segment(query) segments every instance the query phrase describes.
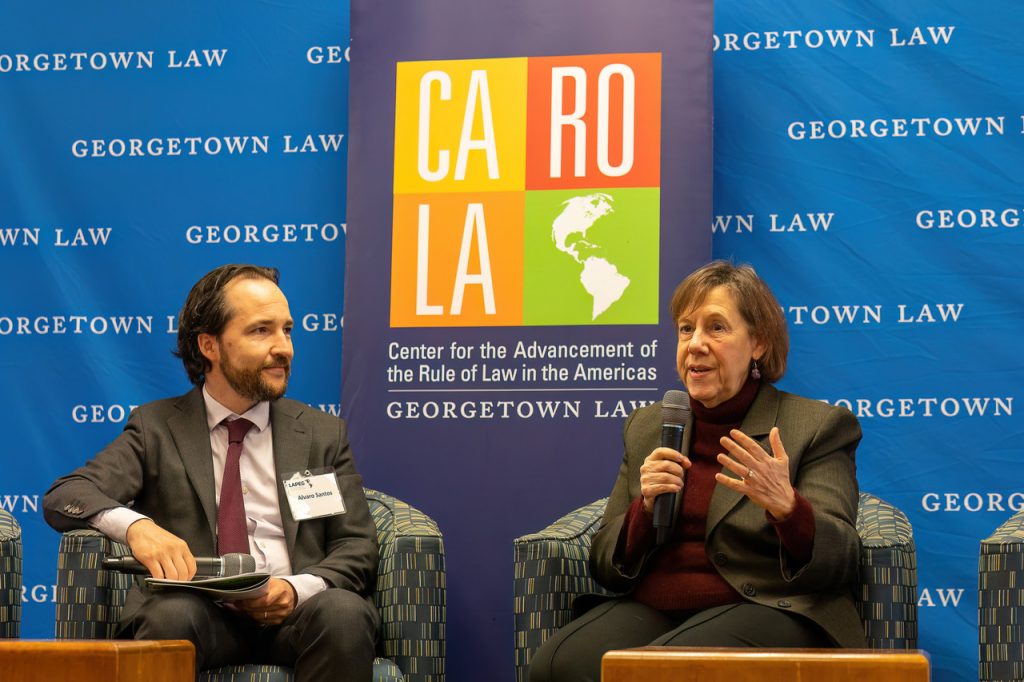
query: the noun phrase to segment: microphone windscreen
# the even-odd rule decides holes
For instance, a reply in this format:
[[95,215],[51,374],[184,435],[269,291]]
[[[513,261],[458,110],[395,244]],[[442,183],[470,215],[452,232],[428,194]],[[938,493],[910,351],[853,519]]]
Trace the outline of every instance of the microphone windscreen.
[[255,559],[252,555],[239,553],[229,553],[222,556],[223,566],[222,576],[232,576],[254,572],[256,567]]
[[690,410],[689,397],[686,392],[678,390],[668,390],[664,395],[662,402],[662,423],[681,426],[685,426]]

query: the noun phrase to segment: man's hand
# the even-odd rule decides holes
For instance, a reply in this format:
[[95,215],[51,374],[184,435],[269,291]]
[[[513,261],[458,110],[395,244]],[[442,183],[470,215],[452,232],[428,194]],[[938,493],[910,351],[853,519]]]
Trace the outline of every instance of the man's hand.
[[291,583],[286,580],[278,578],[270,578],[267,584],[267,590],[262,596],[246,600],[239,600],[232,603],[238,607],[246,613],[256,622],[267,625],[277,625],[284,621],[292,612],[295,608],[297,599],[295,591]]
[[160,579],[189,580],[195,575],[197,569],[195,560],[187,544],[180,538],[158,526],[149,518],[136,521],[129,526],[126,535],[126,539],[133,556],[148,569],[152,577]]

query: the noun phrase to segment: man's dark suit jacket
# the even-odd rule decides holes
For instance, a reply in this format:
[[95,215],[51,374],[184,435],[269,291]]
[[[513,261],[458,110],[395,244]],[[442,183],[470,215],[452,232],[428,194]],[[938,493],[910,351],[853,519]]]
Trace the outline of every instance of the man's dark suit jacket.
[[[711,563],[744,600],[801,614],[820,625],[841,647],[865,647],[863,628],[850,588],[858,579],[859,538],[855,525],[858,503],[858,488],[855,473],[855,450],[862,434],[856,419],[848,410],[786,393],[764,384],[739,429],[760,443],[767,453],[772,453],[767,434],[777,425],[790,462],[790,481],[814,508],[815,532],[812,557],[806,565],[793,567],[763,509],[743,495],[717,484],[708,507],[705,547]],[[640,494],[639,469],[645,458],[660,445],[661,416],[659,403],[633,411],[624,429],[625,455],[600,528],[595,536],[591,554],[591,568],[598,583],[615,592],[628,592],[640,576],[651,550],[637,566],[621,566],[612,559],[627,508]],[[682,453],[687,454],[693,425],[691,416]],[[735,476],[723,467],[725,475]]]
[[[98,512],[132,503],[132,509],[153,519],[158,525],[186,541],[195,556],[216,556],[216,499],[212,453],[202,388],[197,387],[184,396],[148,403],[133,411],[121,435],[84,466],[56,481],[43,498],[44,519],[58,532],[89,527],[86,520]],[[377,536],[362,488],[362,480],[354,466],[343,421],[294,400],[282,398],[270,403],[270,419],[282,521],[293,572],[320,575],[330,586],[368,596],[373,589],[378,561]],[[281,478],[284,474],[324,468],[334,469],[347,512],[343,514],[298,522],[291,515]],[[129,594],[121,622],[127,624],[144,597],[137,585]]]

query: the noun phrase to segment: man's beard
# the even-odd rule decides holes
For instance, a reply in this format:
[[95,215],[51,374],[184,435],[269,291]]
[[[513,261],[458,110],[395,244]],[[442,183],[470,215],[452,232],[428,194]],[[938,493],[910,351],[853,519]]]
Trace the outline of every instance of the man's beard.
[[[283,396],[287,388],[288,377],[290,376],[290,366],[286,357],[275,357],[272,363],[253,369],[237,369],[228,363],[226,359],[222,360],[219,366],[228,384],[235,392],[244,397],[255,402],[274,400]],[[270,385],[263,377],[261,370],[273,367],[283,367],[285,371],[285,379],[283,385],[279,388]]]

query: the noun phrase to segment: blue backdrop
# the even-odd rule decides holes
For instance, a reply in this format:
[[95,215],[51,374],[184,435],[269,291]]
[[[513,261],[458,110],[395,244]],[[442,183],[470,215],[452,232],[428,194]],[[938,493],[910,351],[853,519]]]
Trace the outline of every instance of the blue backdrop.
[[295,321],[296,364],[290,395],[338,413],[345,245],[348,7],[323,1],[253,5],[247,2],[134,4],[57,2],[38,5],[3,4],[0,13],[0,347],[12,389],[0,414],[6,444],[1,453],[0,502],[17,516],[25,532],[25,592],[23,637],[52,637],[56,535],[41,521],[39,498],[55,477],[82,463],[120,431],[132,406],[187,390],[189,384],[179,361],[173,357],[176,317],[190,286],[206,271],[224,262],[252,262],[278,266]]
[[[714,16],[714,216],[707,230],[716,256],[751,262],[772,285],[787,313],[794,346],[783,388],[852,407],[866,432],[858,459],[862,487],[902,507],[914,524],[920,570],[920,645],[932,653],[936,681],[971,679],[976,673],[976,571],[978,542],[1024,502],[1019,480],[1017,391],[1024,377],[1015,348],[1024,317],[1019,282],[1022,49],[1017,30],[1024,10],[1011,1],[915,0],[899,3],[719,0]],[[344,297],[349,19],[347,3],[60,3],[3,6],[0,10],[0,342],[11,390],[0,419],[7,443],[1,454],[0,504],[13,511],[26,530],[25,637],[50,636],[56,536],[42,524],[37,501],[52,479],[83,461],[118,433],[132,405],[185,390],[186,376],[171,355],[173,319],[190,284],[222,261],[251,261],[279,266],[297,323],[293,397],[335,412],[340,409],[342,304]],[[614,476],[619,420],[606,418],[607,450],[575,452],[556,446],[537,457],[572,457],[593,474],[585,480],[538,479],[506,517],[523,533],[574,505],[606,494]],[[451,602],[450,669],[471,665],[475,633],[496,633],[482,645],[511,679],[511,577],[484,575],[507,594],[507,614],[479,610],[470,585]],[[382,453],[356,450],[373,487],[400,493],[402,478],[373,461]],[[409,494],[429,514],[455,492],[439,480]],[[503,460],[500,483],[523,487],[528,473]],[[586,54],[616,52],[614,31],[601,31]],[[385,292],[349,291],[349,302],[362,295],[386,307]],[[444,517],[443,530],[458,536],[461,519]],[[450,452],[419,452],[418,457],[445,460]]]
[[899,506],[912,522],[918,551],[920,645],[931,653],[935,680],[967,680],[977,675],[977,570],[979,541],[1024,503],[1017,469],[1022,422],[1017,397],[1024,375],[1016,344],[1024,326],[1020,285],[1020,209],[1022,48],[1013,28],[1022,17],[1019,3],[911,2],[896,3],[718,3],[715,28],[715,256],[751,261],[773,288],[786,312],[793,343],[785,389],[852,408],[866,434],[857,454],[860,486]]

